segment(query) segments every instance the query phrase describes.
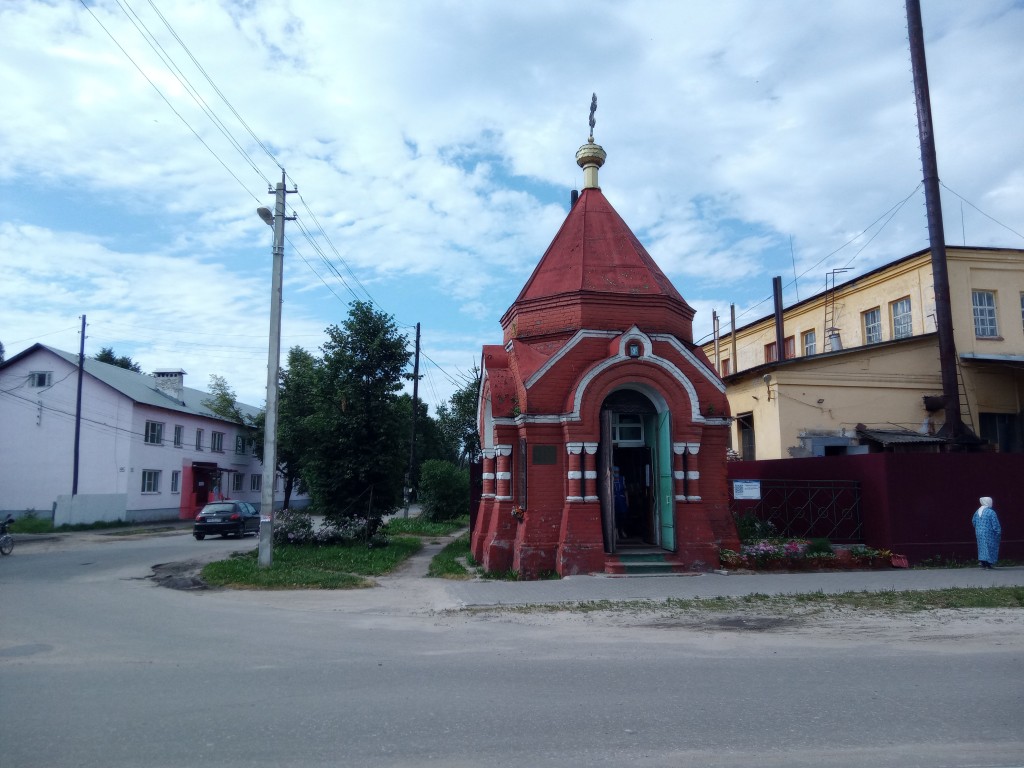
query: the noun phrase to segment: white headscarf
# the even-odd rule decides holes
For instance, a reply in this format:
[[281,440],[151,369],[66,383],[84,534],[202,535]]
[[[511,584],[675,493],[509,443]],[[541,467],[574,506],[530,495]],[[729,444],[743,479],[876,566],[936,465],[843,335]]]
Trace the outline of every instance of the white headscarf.
[[978,500],[983,507],[993,507],[993,499],[990,497],[982,497]]

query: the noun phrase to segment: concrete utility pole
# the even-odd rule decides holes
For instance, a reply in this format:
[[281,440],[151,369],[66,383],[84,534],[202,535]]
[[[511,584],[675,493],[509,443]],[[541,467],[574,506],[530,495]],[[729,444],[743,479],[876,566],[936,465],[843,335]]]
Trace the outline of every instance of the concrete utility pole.
[[258,208],[257,213],[264,222],[273,227],[274,231],[267,385],[263,463],[258,554],[258,562],[260,569],[272,566],[272,551],[274,488],[276,476],[278,388],[279,380],[284,231],[285,221],[296,217],[285,217],[286,175],[282,168],[282,180],[277,185],[275,190],[267,190],[276,194],[275,210],[273,214],[265,207]]

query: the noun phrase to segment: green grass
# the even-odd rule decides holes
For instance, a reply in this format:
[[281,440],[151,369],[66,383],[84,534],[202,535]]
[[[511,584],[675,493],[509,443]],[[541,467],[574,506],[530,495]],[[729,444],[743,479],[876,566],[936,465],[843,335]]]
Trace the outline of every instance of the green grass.
[[136,524],[126,522],[122,520],[104,521],[69,525],[65,524],[55,528],[53,525],[52,520],[33,516],[26,516],[16,520],[8,526],[11,533],[28,534],[38,534],[115,529],[126,529]]
[[384,575],[422,548],[422,542],[418,538],[398,537],[390,540],[387,546],[369,548],[361,545],[318,547],[314,546],[274,547],[272,567],[263,569],[258,566],[257,551],[237,553],[229,559],[207,564],[200,573],[202,578],[208,585],[260,589],[350,589],[372,586],[372,581],[365,577]]
[[701,613],[732,612],[755,609],[770,613],[811,612],[833,610],[845,610],[865,612],[911,613],[942,609],[1024,609],[1024,587],[957,588],[917,591],[851,592],[833,595],[820,592],[796,595],[777,595],[755,594],[736,598],[726,597],[683,599],[616,601],[603,600],[556,604],[482,607],[472,612],[507,611],[519,613],[592,613],[596,612],[673,614],[678,615]]
[[466,533],[450,543],[432,559],[428,569],[428,577],[452,579],[456,580],[469,579],[475,576],[475,571],[470,571],[463,562],[467,563],[471,566],[476,566],[470,551],[469,533]]
[[411,535],[427,537],[445,536],[468,526],[470,517],[466,515],[449,521],[433,522],[418,517],[406,518],[393,518],[384,526],[384,530],[391,535]]
[[44,519],[33,516],[27,516],[18,519],[9,525],[9,532],[13,533],[34,534],[48,533],[53,531],[52,521],[48,519]]

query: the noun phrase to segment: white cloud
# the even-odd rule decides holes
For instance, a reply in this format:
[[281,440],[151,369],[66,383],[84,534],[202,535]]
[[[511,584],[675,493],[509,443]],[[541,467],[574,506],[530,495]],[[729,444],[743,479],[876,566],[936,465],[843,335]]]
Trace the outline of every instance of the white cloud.
[[[301,188],[287,203],[301,218],[286,227],[285,350],[295,342],[316,351],[325,325],[342,321],[351,294],[301,233],[322,224],[345,264],[320,237],[317,244],[358,296],[365,290],[403,325],[423,321],[426,346],[438,363],[465,366],[479,357],[479,344],[501,342],[500,320],[564,219],[569,189],[581,180],[573,153],[586,140],[589,94],[598,92],[596,139],[610,154],[600,177],[606,195],[698,313],[695,328],[710,328],[710,308],[750,307],[770,292],[770,276],[799,274],[802,295],[818,288],[826,271],[849,262],[860,271],[927,245],[921,200],[912,198],[889,223],[826,258],[911,193],[921,176],[903,5],[797,0],[783,4],[596,0],[549,4],[271,0],[255,3],[183,0],[158,6],[224,95]],[[13,256],[0,267],[0,335],[10,353],[35,340],[77,349],[77,316],[88,313],[92,339],[155,367],[183,366],[196,386],[218,372],[251,402],[263,401],[271,233],[253,214],[281,172],[217,94],[146,3],[125,0],[250,157],[244,160],[111,0],[88,5],[135,63],[124,55],[81,3],[0,2],[0,74],[5,84],[5,119],[0,122],[0,187],[11,202],[0,216]],[[1023,8],[1010,1],[924,0],[924,20],[942,181],[970,202],[945,194],[948,241],[1024,247],[1020,202],[1024,186],[1024,151],[1013,127],[1021,123]]]

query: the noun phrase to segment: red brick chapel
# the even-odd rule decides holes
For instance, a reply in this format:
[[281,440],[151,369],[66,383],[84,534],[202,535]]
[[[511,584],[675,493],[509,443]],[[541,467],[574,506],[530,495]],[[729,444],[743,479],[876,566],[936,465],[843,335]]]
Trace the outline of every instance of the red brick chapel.
[[[591,136],[575,155],[584,175],[583,188],[562,225],[514,303],[502,317],[503,343],[483,347],[478,422],[483,455],[483,490],[472,535],[472,555],[489,571],[518,570],[521,579],[534,579],[549,571],[564,575],[599,572],[627,572],[630,559],[662,562],[675,571],[717,567],[719,545],[738,550],[739,542],[728,508],[726,453],[730,418],[724,385],[692,337],[692,310],[602,193],[597,174],[607,155]],[[615,521],[612,469],[619,467],[629,505],[624,522]]]

